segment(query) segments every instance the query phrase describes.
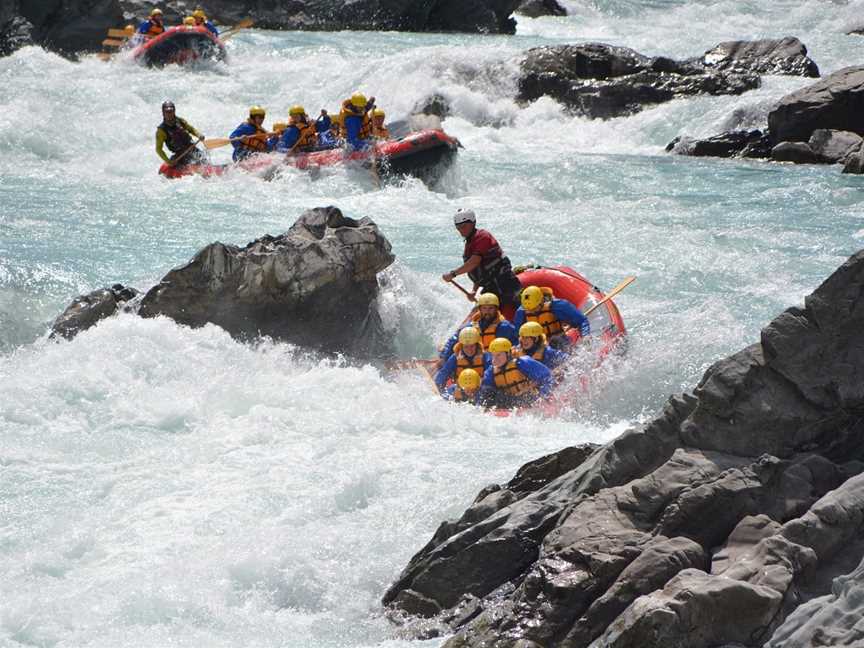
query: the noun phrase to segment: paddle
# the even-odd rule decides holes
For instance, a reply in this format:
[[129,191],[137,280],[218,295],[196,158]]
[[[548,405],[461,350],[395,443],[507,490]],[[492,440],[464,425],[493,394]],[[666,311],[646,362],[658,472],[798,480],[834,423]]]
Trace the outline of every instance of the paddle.
[[108,36],[114,38],[127,39],[134,35],[134,30],[130,31],[124,29],[110,28],[108,30]]
[[476,301],[474,294],[470,292],[463,287],[458,283],[455,280],[451,279],[449,283],[453,284],[456,287],[467,297],[469,301],[473,302]]
[[218,35],[221,40],[226,40],[242,30],[252,26],[255,22],[251,19],[243,19],[238,24],[226,30],[222,34]]
[[277,134],[275,133],[257,133],[251,135],[232,138],[214,138],[206,140],[204,145],[208,150],[226,146],[234,142],[241,141],[247,138],[267,138]]
[[102,45],[105,46],[116,47],[120,47],[124,45],[126,41],[120,40],[116,40],[109,38],[107,38],[102,41]]
[[200,136],[199,138],[183,151],[173,160],[169,164],[170,167],[176,166],[177,163],[187,155],[203,140]]
[[598,302],[586,310],[583,314],[587,316],[597,308],[615,296],[636,280],[636,276],[630,276],[626,278],[608,293]]

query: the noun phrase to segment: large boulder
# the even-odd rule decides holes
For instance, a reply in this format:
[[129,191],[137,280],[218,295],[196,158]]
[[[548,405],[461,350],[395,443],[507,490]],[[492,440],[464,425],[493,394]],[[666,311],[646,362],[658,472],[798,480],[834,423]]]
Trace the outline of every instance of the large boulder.
[[443,524],[430,542],[417,553],[385,596],[384,603],[407,613],[436,618],[456,631],[445,648],[556,646],[570,648],[591,646],[645,648],[764,644],[804,598],[830,595],[832,578],[852,570],[864,558],[864,475],[864,394],[864,250],[851,258],[805,300],[804,308],[790,308],[763,329],[760,342],[712,365],[692,394],[670,399],[662,415],[642,429],[630,430],[556,477],[515,489],[489,489],[458,522]]
[[210,323],[218,325],[239,338],[266,336],[312,348],[364,357],[374,357],[388,352],[390,345],[386,343],[376,305],[378,291],[377,274],[394,262],[390,244],[370,219],[355,220],[346,217],[335,207],[313,209],[303,214],[287,233],[275,237],[267,235],[241,248],[216,242],[204,248],[187,264],[171,271],[144,296],[139,312],[142,317],[167,316],[182,324],[195,327]]
[[850,132],[864,135],[864,121],[861,117],[864,106],[864,66],[854,66],[842,69],[827,76],[815,83],[790,94],[781,99],[776,108],[769,113],[768,122],[769,130],[776,141],[807,141],[817,129],[830,129]]
[[555,0],[522,0],[516,10],[517,14],[533,18],[544,16],[566,16],[568,11]]
[[50,337],[60,336],[70,340],[79,333],[90,328],[103,319],[113,315],[123,308],[140,293],[137,289],[116,284],[109,288],[104,288],[96,290],[88,294],[77,297],[55,321],[52,326]]
[[647,106],[663,103],[679,97],[703,94],[739,94],[759,86],[759,76],[751,73],[731,73],[709,70],[690,63],[680,63],[664,57],[650,58],[628,48],[596,43],[540,47],[529,50],[521,65],[518,95],[519,101],[532,101],[543,96],[552,97],[564,105],[573,113],[593,118],[613,118],[637,113]]
[[770,156],[772,145],[766,134],[758,130],[752,130],[732,131],[716,136],[701,140],[687,137],[677,137],[667,145],[665,151],[677,154],[698,157],[710,156],[715,157],[736,157],[765,158]]
[[710,68],[742,72],[753,72],[766,75],[788,75],[810,77],[819,77],[818,65],[807,55],[807,47],[796,37],[785,37],[781,39],[770,39],[751,41],[724,41],[706,52],[698,61]]

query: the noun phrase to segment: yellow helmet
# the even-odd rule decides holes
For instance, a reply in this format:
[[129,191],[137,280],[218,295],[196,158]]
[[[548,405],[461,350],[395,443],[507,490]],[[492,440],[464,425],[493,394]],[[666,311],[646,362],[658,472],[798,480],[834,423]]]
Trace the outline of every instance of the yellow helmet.
[[264,108],[258,105],[253,105],[249,110],[249,117],[256,116],[265,116],[266,112]]
[[201,8],[197,8],[192,14],[193,19],[194,18],[200,18],[205,20],[208,18],[207,17],[205,13]]
[[458,339],[463,346],[476,344],[480,342],[480,333],[478,329],[472,326],[470,326],[462,329],[459,334]]
[[154,8],[150,13],[149,15],[150,17],[157,16],[162,16],[163,14],[162,10],[158,8]]
[[383,109],[377,108],[375,108],[372,113],[373,117],[379,117],[384,118],[386,115]]
[[495,338],[490,344],[488,350],[493,353],[506,352],[510,352],[512,348],[512,344],[510,340],[506,338]]
[[365,108],[367,104],[366,96],[359,92],[355,92],[350,98],[350,102],[354,107],[361,108]]
[[493,293],[487,293],[483,292],[477,299],[478,306],[486,306],[493,305],[499,308],[500,304],[499,298]]
[[457,382],[460,388],[466,391],[476,391],[480,386],[481,382],[481,378],[479,374],[475,369],[467,368],[462,371],[459,375]]
[[527,311],[533,311],[540,307],[543,301],[543,291],[538,286],[529,286],[522,291],[520,300],[523,307]]
[[280,132],[285,130],[287,128],[287,124],[283,122],[277,122],[272,125],[272,131],[276,132]]
[[194,26],[195,24],[195,18],[192,16],[188,16],[184,18],[183,23],[185,25],[190,26]]
[[303,106],[298,104],[294,104],[296,105],[291,106],[289,110],[289,116],[301,116],[307,114]]
[[529,321],[522,325],[519,330],[519,337],[527,337],[536,338],[544,335],[544,329],[542,325],[535,321]]

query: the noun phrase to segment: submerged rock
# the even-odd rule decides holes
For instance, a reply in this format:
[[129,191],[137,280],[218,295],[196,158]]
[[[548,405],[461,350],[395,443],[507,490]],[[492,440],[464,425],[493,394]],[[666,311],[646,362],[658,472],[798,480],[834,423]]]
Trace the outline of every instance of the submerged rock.
[[[411,561],[384,597],[384,603],[414,614],[434,616],[457,632],[446,648],[540,646],[646,648],[734,645],[761,646],[773,636],[809,636],[805,617],[789,616],[803,600],[815,597],[831,606],[831,579],[854,570],[864,557],[864,475],[864,377],[864,251],[854,255],[805,300],[804,308],[790,308],[762,330],[761,341],[711,366],[693,393],[670,399],[662,415],[642,429],[630,430],[551,481],[541,481],[521,493],[509,488],[488,488],[458,522],[442,524],[435,536]],[[819,616],[829,627],[825,636],[850,636],[860,616],[826,614]],[[456,613],[470,601],[471,615]]]
[[243,248],[217,243],[205,247],[187,264],[171,271],[143,297],[139,313],[144,317],[167,316],[182,324],[194,327],[212,323],[243,339],[265,336],[328,352],[342,352],[365,358],[387,354],[390,347],[383,332],[376,305],[378,291],[377,274],[394,262],[390,244],[370,218],[356,220],[345,217],[335,206],[306,211],[285,235],[262,237]]
[[516,9],[516,13],[525,16],[535,18],[543,16],[567,16],[567,11],[555,0],[523,0]]
[[134,288],[116,284],[109,288],[102,288],[85,295],[77,297],[55,321],[51,328],[50,337],[62,336],[67,339],[71,339],[79,333],[90,328],[100,321],[115,314],[125,305],[136,297],[140,292]]

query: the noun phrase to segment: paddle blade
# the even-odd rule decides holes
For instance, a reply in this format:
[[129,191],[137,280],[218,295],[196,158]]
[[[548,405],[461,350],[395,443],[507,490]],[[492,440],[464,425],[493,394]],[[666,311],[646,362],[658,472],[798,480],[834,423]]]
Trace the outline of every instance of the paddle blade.
[[108,31],[108,36],[113,38],[126,39],[134,35],[134,31],[132,32],[128,32],[124,29],[110,28]]
[[604,298],[592,306],[583,313],[587,316],[594,310],[611,299],[636,280],[636,276],[630,276],[626,278],[605,295]]
[[231,139],[227,138],[212,138],[204,141],[204,146],[208,150],[226,146],[231,143]]
[[231,29],[235,30],[240,29],[244,29],[250,27],[254,24],[254,19],[248,18],[240,21]]
[[124,41],[107,38],[102,41],[102,45],[105,46],[116,47],[120,47],[124,45]]

